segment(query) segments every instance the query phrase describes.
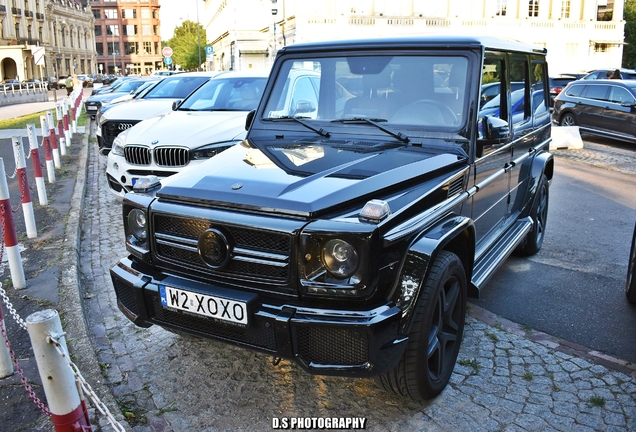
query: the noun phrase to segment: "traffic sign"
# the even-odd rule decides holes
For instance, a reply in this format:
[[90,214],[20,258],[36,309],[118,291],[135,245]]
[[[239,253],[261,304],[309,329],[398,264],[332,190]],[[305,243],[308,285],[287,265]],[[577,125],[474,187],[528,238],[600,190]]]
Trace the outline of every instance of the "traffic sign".
[[168,66],[172,64],[173,62],[172,58],[170,57],[165,57],[164,60],[164,64]]
[[170,57],[173,55],[173,51],[171,47],[165,47],[162,49],[162,53],[164,57]]
[[206,51],[206,55],[212,55],[214,54],[214,50],[213,46],[207,46],[205,47]]

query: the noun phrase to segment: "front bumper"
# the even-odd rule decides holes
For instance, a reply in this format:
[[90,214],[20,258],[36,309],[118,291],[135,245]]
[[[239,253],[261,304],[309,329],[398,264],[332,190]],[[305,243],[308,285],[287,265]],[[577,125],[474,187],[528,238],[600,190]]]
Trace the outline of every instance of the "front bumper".
[[[155,325],[229,343],[267,353],[273,356],[293,359],[307,371],[314,374],[359,377],[369,377],[392,370],[402,358],[408,338],[399,335],[399,326],[402,312],[398,307],[389,304],[365,311],[332,310],[292,306],[283,304],[267,304],[259,300],[258,295],[169,275],[154,272],[125,257],[110,269],[110,274],[116,291],[118,307],[136,326],[147,327]],[[243,327],[163,307],[159,296],[159,285],[165,285],[200,294],[214,295],[232,299],[250,299],[251,311],[248,325]]]

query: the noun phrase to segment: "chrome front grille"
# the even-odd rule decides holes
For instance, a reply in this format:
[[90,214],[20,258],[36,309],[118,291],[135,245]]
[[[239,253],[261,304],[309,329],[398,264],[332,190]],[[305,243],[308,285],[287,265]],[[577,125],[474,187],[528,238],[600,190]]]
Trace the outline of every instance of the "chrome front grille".
[[167,167],[179,167],[186,166],[190,160],[190,153],[188,149],[175,147],[158,147],[160,148],[155,148],[153,154],[155,162],[158,166]]
[[[291,272],[290,258],[291,254],[292,236],[286,232],[267,231],[202,219],[188,218],[156,213],[152,216],[154,233],[153,238],[156,254],[159,259],[182,271],[194,270],[209,275],[238,280],[256,282],[268,285],[275,285],[281,290],[285,290],[284,286],[289,284]],[[203,232],[212,228],[223,233],[231,246],[231,258],[222,268],[213,268],[207,265],[200,256],[198,250],[198,239]]]
[[151,161],[151,153],[149,148],[141,146],[130,145],[126,145],[124,148],[124,155],[126,162],[132,165],[150,165]]

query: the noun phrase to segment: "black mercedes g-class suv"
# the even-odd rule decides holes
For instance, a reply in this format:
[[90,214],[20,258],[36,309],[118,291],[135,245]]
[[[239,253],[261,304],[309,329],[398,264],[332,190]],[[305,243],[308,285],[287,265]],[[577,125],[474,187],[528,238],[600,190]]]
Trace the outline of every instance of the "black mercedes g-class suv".
[[[461,344],[468,295],[476,296],[510,253],[534,254],[541,248],[546,226],[549,187],[553,174],[553,156],[547,151],[551,138],[546,50],[502,39],[442,36],[393,38],[298,44],[280,49],[258,108],[247,116],[248,138],[200,165],[159,182],[151,177],[140,178],[122,204],[128,255],[110,269],[120,310],[139,327],[156,324],[173,331],[216,339],[296,361],[309,373],[358,377],[378,376],[384,388],[414,399],[434,398],[449,381]],[[480,109],[481,86],[494,82],[501,86],[498,96]],[[522,95],[512,91],[510,82],[523,82]]]

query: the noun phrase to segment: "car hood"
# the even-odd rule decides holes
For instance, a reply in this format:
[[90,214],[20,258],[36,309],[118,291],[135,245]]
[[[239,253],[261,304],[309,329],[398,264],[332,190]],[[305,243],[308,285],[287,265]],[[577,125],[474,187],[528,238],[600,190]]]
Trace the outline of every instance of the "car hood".
[[143,120],[170,111],[172,107],[172,104],[176,99],[146,99],[134,100],[127,103],[117,105],[103,114],[102,121],[115,120]]
[[[251,211],[268,212],[311,218],[335,211],[339,214],[360,207],[370,199],[384,199],[392,194],[413,193],[420,198],[440,188],[441,184],[467,167],[466,157],[456,152],[440,150],[441,146],[428,150],[394,143],[371,151],[367,148],[343,148],[341,140],[324,145],[317,143],[302,146],[292,142],[273,142],[257,146],[250,140],[246,140],[209,159],[195,169],[185,170],[162,181],[162,187],[157,193],[157,198],[205,205]],[[398,211],[399,203],[391,206],[392,211]],[[457,146],[447,143],[446,147],[450,149]]]
[[245,122],[247,111],[203,111],[199,112],[177,111],[171,111],[165,114],[149,118],[135,125],[127,131],[126,144],[163,145],[177,145],[195,148],[205,144],[234,140],[238,135],[240,140],[246,135]]

